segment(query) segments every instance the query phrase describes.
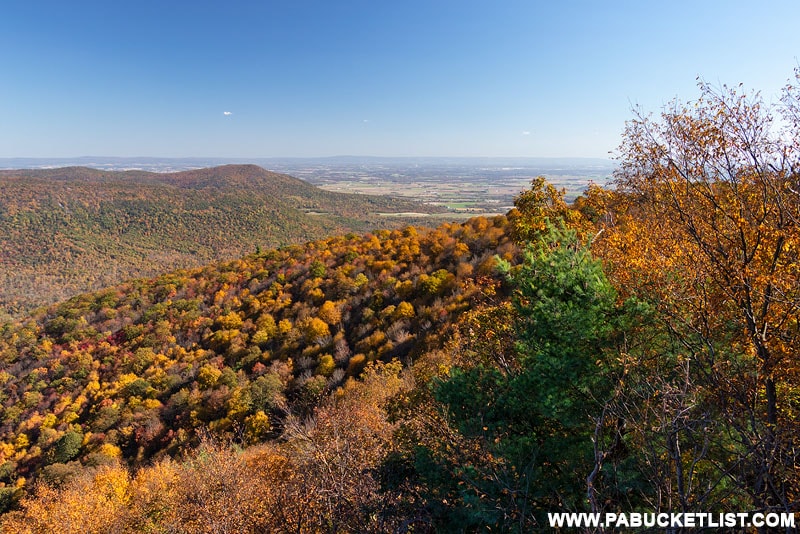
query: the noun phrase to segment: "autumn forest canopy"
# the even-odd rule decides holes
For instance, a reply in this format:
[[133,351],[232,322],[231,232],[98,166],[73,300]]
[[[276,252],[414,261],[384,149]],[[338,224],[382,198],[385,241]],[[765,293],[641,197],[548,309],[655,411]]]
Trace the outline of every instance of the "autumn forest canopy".
[[[800,88],[790,84],[775,105],[739,87],[701,85],[698,101],[668,105],[657,117],[637,112],[625,127],[614,184],[591,187],[571,203],[543,178],[536,178],[507,215],[425,228],[415,226],[336,235],[278,248],[264,247],[237,260],[175,270],[154,278],[129,281],[43,308],[0,326],[0,525],[12,532],[524,532],[547,528],[547,512],[797,512],[800,501],[800,388]],[[25,224],[50,224],[30,217]]]
[[269,172],[255,165],[227,165],[219,167],[170,173],[99,170],[81,167],[0,171],[0,315],[22,316],[39,306],[52,304],[77,294],[112,286],[131,278],[150,277],[179,268],[187,268],[241,256],[256,250],[303,242],[332,235],[403,226],[416,220],[407,216],[381,217],[381,213],[436,212],[442,209],[401,199],[327,192],[291,176]]

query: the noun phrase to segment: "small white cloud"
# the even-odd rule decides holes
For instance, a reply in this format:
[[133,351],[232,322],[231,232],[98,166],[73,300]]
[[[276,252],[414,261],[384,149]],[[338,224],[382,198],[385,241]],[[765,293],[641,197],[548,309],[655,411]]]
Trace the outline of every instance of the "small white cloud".
[[224,110],[223,115],[228,116],[232,115],[233,113],[229,111],[225,111]]
[[368,119],[363,119],[362,123],[363,122],[364,123],[368,123],[371,121]]
[[531,132],[529,131],[523,131],[520,133],[524,136],[526,136],[530,135]]

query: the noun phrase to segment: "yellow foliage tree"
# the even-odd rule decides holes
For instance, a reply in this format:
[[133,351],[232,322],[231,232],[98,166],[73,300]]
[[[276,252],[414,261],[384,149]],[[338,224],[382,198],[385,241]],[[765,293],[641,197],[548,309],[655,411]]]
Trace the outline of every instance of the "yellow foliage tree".
[[341,321],[342,316],[339,307],[333,302],[328,300],[321,305],[318,312],[318,317],[329,325],[338,325]]
[[330,335],[330,331],[327,323],[319,318],[315,317],[308,320],[305,324],[303,330],[307,340],[315,342],[319,339]]

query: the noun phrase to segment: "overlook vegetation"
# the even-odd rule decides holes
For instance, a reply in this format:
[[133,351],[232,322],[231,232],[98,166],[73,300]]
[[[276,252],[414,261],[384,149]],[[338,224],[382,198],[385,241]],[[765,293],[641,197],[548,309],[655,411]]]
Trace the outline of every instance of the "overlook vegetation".
[[84,295],[41,311],[20,325],[6,325],[0,340],[3,368],[3,426],[5,482],[14,486],[20,478],[37,474],[58,481],[70,476],[80,464],[103,465],[122,457],[135,466],[196,445],[201,430],[247,445],[279,436],[289,415],[302,419],[310,415],[321,398],[376,361],[410,361],[416,354],[441,346],[444,334],[481,293],[475,275],[492,276],[495,253],[513,256],[513,247],[505,233],[505,217],[418,231],[414,227],[359,236],[348,235],[248,256],[233,262],[176,272],[148,281],[135,281],[97,293]]
[[331,235],[407,224],[412,219],[379,217],[378,212],[428,212],[437,209],[408,201],[370,196],[326,192],[289,176],[272,173],[253,165],[230,165],[221,167],[168,174],[135,171],[111,172],[78,167],[61,169],[0,171],[0,312],[14,315],[93,289],[104,288],[130,278],[152,276],[173,269],[202,265],[213,260],[231,259],[256,250],[321,238]]
[[785,113],[787,129],[776,136],[760,98],[701,85],[702,98],[692,106],[673,106],[656,119],[638,116],[627,126],[615,189],[592,187],[572,203],[540,177],[507,215],[425,230],[413,227],[317,240],[85,294],[3,326],[0,338],[3,392],[0,463],[3,529],[16,532],[527,532],[547,529],[547,512],[796,512],[800,501],[798,358],[800,314],[800,94],[790,86],[776,112]]

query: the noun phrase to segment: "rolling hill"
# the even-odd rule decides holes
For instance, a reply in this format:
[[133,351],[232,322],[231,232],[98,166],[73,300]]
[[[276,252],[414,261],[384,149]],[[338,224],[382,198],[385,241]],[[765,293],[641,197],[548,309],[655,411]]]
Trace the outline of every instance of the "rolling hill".
[[408,224],[410,219],[381,217],[379,213],[430,212],[437,210],[417,203],[374,196],[342,194],[324,191],[291,176],[269,172],[255,165],[228,165],[220,167],[162,174],[139,171],[105,171],[81,167],[29,170],[0,171],[0,314],[17,315],[79,293],[108,286],[130,278],[153,276],[172,269],[193,267],[221,259],[232,258],[260,249],[307,241],[338,233],[359,232]]

